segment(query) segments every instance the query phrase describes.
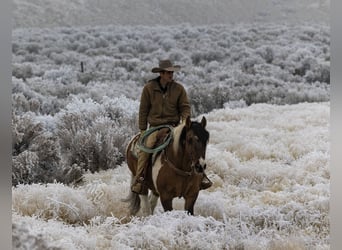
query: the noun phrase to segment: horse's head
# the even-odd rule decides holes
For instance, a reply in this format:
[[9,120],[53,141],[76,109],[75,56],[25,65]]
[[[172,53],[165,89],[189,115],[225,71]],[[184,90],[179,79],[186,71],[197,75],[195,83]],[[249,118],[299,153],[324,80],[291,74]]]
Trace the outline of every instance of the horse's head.
[[205,129],[206,125],[206,119],[203,115],[201,122],[191,121],[189,116],[186,120],[185,127],[186,134],[185,139],[185,149],[190,156],[191,161],[191,165],[199,172],[203,172],[206,167],[205,159],[206,149],[207,144],[209,140],[209,132]]

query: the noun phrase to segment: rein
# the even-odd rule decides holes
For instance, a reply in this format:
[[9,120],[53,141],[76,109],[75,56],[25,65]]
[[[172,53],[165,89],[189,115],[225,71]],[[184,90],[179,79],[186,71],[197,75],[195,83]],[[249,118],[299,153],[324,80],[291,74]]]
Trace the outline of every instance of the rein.
[[162,153],[164,156],[164,161],[169,163],[168,165],[178,174],[182,176],[191,176],[193,174],[194,170],[192,167],[191,171],[184,171],[180,169],[175,167],[175,166],[167,157],[165,151],[162,152]]

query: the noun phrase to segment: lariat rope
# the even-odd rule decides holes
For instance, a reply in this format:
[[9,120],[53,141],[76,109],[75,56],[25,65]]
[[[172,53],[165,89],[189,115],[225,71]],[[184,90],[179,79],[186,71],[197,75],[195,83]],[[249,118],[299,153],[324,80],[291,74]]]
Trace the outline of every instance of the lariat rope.
[[[159,125],[161,126],[153,127],[145,131],[141,136],[138,142],[138,148],[143,151],[147,153],[156,153],[162,150],[169,145],[173,137],[173,130],[174,128],[170,125]],[[149,135],[158,130],[162,129],[163,128],[168,128],[170,131],[162,144],[154,148],[147,147],[145,144],[146,144],[146,140]]]

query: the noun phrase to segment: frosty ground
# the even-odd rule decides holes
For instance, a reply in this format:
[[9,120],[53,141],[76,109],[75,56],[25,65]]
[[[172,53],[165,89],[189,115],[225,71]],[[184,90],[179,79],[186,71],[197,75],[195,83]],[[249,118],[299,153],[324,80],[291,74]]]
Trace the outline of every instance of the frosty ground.
[[20,185],[13,189],[13,233],[17,239],[14,243],[29,248],[39,245],[61,249],[242,249],[329,249],[329,103],[300,103],[302,104],[280,106],[265,104],[257,104],[246,107],[232,109],[228,107],[205,114],[210,132],[210,141],[207,153],[208,168],[207,173],[215,184],[209,190],[201,191],[195,207],[195,216],[189,216],[182,211],[183,199],[174,200],[175,212],[164,213],[159,202],[154,215],[144,218],[127,218],[127,205],[119,200],[128,194],[130,175],[125,163],[115,169],[87,175],[85,183],[80,186],[69,186],[57,183],[44,185],[40,184]]

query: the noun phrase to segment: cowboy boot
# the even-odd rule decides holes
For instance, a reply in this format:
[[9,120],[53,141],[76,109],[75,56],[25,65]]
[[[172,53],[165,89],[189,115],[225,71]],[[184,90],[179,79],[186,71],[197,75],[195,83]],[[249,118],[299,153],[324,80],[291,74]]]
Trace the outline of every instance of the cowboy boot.
[[144,174],[145,172],[145,168],[147,164],[149,157],[149,153],[147,153],[140,151],[138,157],[138,161],[136,175],[135,175],[133,184],[131,187],[131,191],[138,194],[142,194],[146,192],[146,186],[144,182],[145,180]]
[[208,188],[212,186],[213,183],[210,180],[204,172],[203,171],[203,176],[200,186],[200,190],[203,190]]

